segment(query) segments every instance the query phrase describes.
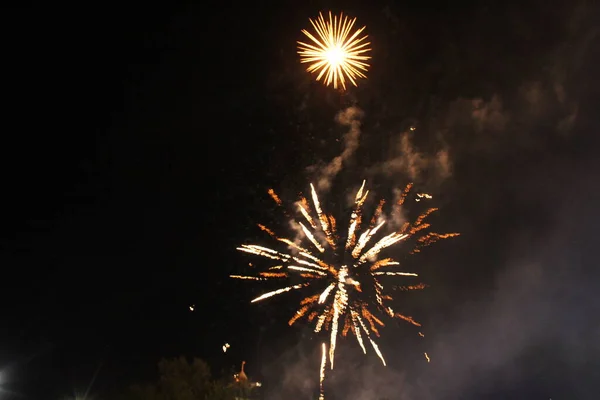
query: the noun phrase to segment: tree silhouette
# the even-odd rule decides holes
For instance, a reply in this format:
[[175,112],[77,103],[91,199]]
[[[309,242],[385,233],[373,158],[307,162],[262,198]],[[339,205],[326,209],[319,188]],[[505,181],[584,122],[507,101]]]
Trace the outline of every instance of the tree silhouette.
[[157,382],[144,385],[132,385],[120,399],[125,400],[234,400],[239,397],[239,388],[233,383],[225,381],[212,379],[208,364],[201,359],[195,358],[190,362],[184,357],[168,359],[162,359],[158,364],[159,377]]

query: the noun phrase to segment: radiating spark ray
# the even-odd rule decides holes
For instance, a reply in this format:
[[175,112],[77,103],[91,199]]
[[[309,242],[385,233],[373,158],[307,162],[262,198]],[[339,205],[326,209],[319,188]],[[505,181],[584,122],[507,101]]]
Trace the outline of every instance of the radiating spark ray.
[[305,219],[310,225],[313,229],[316,229],[317,227],[312,217],[310,216],[308,204],[307,200],[305,198],[301,198],[303,199],[297,203],[298,208]]
[[356,246],[352,252],[352,256],[355,258],[358,258],[363,250],[370,240],[385,223],[385,221],[383,221],[373,229],[367,229],[361,236]]
[[355,237],[355,232],[357,223],[358,215],[354,212],[353,212],[351,217],[351,221],[348,234],[346,245],[346,249],[348,249],[352,246],[353,246],[356,236]]
[[337,338],[339,319],[346,309],[348,301],[348,295],[345,286],[348,275],[348,271],[347,266],[342,266],[339,272],[337,289],[333,305],[333,314],[329,353],[331,369],[334,367],[334,358]]
[[289,275],[285,272],[273,272],[266,271],[258,273],[260,276],[266,278],[287,278],[288,276]]
[[331,232],[333,242],[335,245],[334,235],[335,237],[336,233],[337,225],[336,220],[333,215],[329,215],[328,217],[330,230]]
[[332,237],[332,234],[327,216],[323,213],[318,196],[313,184],[310,184],[311,189],[311,193],[313,201],[314,206],[321,224],[322,231],[325,233],[326,239],[330,246],[334,249],[336,248],[335,244]]
[[369,192],[368,190],[367,190],[359,201],[358,204],[361,208],[363,206],[368,196]]
[[368,259],[375,256],[382,250],[408,237],[408,234],[403,234],[393,233],[383,238],[376,244],[359,258],[359,263],[363,263]]
[[376,353],[382,362],[385,367],[386,363],[381,352],[379,348],[372,338],[371,339],[370,333],[368,329],[364,323],[361,317],[357,315],[357,318],[359,322],[371,344]]
[[358,191],[355,197],[355,206],[352,212],[348,231],[346,245],[346,250],[350,249],[351,247],[355,246],[356,240],[356,229],[360,226],[361,220],[361,207],[365,200],[368,192],[363,195],[363,191],[366,180],[365,182],[364,180],[362,185]]
[[355,334],[358,342],[362,349],[364,354],[366,354],[366,349],[363,342],[362,337],[360,330],[360,328],[357,321],[357,315],[356,311],[352,310],[351,311],[351,315]]
[[319,264],[316,264],[312,262],[301,259],[297,257],[292,257],[294,260],[300,264],[315,268],[315,269],[319,269],[323,271],[327,271],[330,269],[326,267]]
[[321,271],[312,269],[310,268],[295,266],[291,265],[287,267],[288,269],[293,270],[307,272],[315,273],[322,276],[327,276],[327,274]]
[[321,294],[319,298],[319,304],[323,304],[331,292],[335,287],[335,283],[331,283]]
[[318,300],[318,295],[315,295],[304,298],[300,303],[302,305],[312,304]]
[[296,313],[288,322],[288,323],[290,326],[294,324],[299,318],[303,317],[310,308],[310,306],[308,305],[303,305]]
[[[419,253],[421,248],[426,247],[442,239],[445,239],[460,236],[460,233],[452,233],[440,234],[433,232],[431,232],[421,237],[417,240],[418,242],[412,252],[415,253]],[[419,225],[422,226],[424,225]]]
[[397,205],[401,206],[404,204],[405,200],[413,185],[412,183],[409,183],[405,188],[402,193],[400,198],[397,203]]
[[418,327],[422,326],[421,325],[420,323],[416,322],[413,318],[409,316],[405,316],[397,313],[396,315],[395,313],[395,317],[397,317],[406,321]]
[[351,254],[353,258],[357,258],[360,254],[367,243],[369,239],[369,234],[371,233],[371,229],[367,229],[366,231],[362,233],[358,241]]
[[428,287],[424,283],[420,283],[415,285],[401,286],[394,286],[393,289],[396,290],[406,291],[417,290],[422,290]]
[[261,224],[258,224],[258,227],[262,230],[266,232],[271,236],[276,238],[276,236],[274,232],[267,227]]
[[319,316],[314,332],[316,333],[320,332],[324,324],[327,317],[327,313],[324,313]]
[[415,227],[417,227],[423,223],[424,219],[428,217],[428,216],[439,209],[436,208],[430,208],[420,215],[419,216],[413,225]]
[[[284,238],[277,238],[277,240],[282,242],[295,249],[299,251],[299,253],[298,254],[304,257],[312,260],[316,262],[320,262],[319,258],[312,255],[308,250],[303,247],[296,244],[288,239]],[[296,260],[300,260],[296,257],[292,257],[292,259]]]
[[399,272],[389,272],[381,271],[377,271],[372,273],[374,274],[372,275],[378,275],[397,276],[417,276],[419,275],[415,273]]
[[387,365],[382,353],[379,348],[377,344],[373,339],[369,337],[370,342],[376,353],[382,362],[384,366],[388,366]]
[[298,284],[296,285],[287,287],[268,292],[258,297],[251,301],[252,303],[260,301],[273,296],[278,295],[291,290],[294,290],[302,288],[308,286],[308,284]]
[[281,260],[285,261],[292,257],[287,254],[280,253],[276,251],[262,246],[252,245],[243,245],[236,250],[242,251],[253,254],[276,260]]
[[366,180],[363,180],[362,184],[357,193],[355,197],[355,202],[358,203],[359,201],[363,196],[363,192],[366,182]]
[[346,315],[344,319],[344,327],[341,335],[345,337],[352,326],[350,318]]
[[282,205],[282,201],[281,200],[278,196],[274,190],[274,189],[270,188],[272,189],[268,189],[268,193],[278,206],[280,206]]
[[372,264],[370,268],[371,271],[375,271],[382,267],[394,265],[399,265],[400,263],[396,261],[394,261],[390,258],[386,258],[386,259],[379,260]]
[[305,225],[300,222],[299,224],[301,227],[303,231],[306,236],[311,242],[320,252],[324,252],[326,250],[321,245],[316,239],[311,232],[307,229]]
[[383,210],[383,207],[385,203],[385,201],[384,199],[380,200],[380,201],[378,206],[374,213],[370,223],[372,225],[376,224],[380,217]]
[[230,275],[230,278],[248,280],[266,280],[266,278],[257,277],[253,276],[235,275]]

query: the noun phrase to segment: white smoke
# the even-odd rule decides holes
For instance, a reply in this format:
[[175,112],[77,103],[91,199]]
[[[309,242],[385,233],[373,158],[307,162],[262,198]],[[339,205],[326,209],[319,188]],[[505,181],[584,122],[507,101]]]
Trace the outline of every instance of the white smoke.
[[[412,130],[399,134],[393,149],[394,154],[390,159],[374,166],[370,169],[370,173],[375,174],[382,174],[389,177],[403,176],[413,182],[422,180],[426,178],[431,179],[437,182],[450,177],[452,170],[452,165],[448,148],[445,144],[441,149],[431,154],[420,150],[413,144],[413,137],[416,133]],[[428,175],[424,176],[426,170]]]
[[[322,191],[330,188],[332,181],[341,170],[343,166],[355,153],[359,145],[361,121],[364,112],[354,105],[339,112],[336,116],[336,122],[343,126],[349,127],[348,131],[343,137],[343,149],[341,154],[333,159],[324,167],[319,169],[319,176],[317,180],[317,188]],[[316,167],[312,167],[308,169],[316,169]]]

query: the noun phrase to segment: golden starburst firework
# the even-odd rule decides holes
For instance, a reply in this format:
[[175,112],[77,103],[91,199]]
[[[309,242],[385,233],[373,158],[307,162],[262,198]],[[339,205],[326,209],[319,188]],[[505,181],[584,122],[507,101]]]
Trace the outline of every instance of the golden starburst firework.
[[[442,239],[458,236],[458,232],[442,234],[426,231],[431,225],[425,221],[437,208],[428,208],[412,222],[404,222],[400,228],[386,235],[377,235],[386,222],[383,213],[385,201],[380,201],[372,217],[363,229],[363,207],[369,192],[364,190],[365,181],[356,194],[347,232],[342,238],[338,233],[334,217],[323,211],[315,188],[311,183],[312,210],[308,200],[302,196],[296,205],[303,221],[297,221],[296,225],[303,236],[299,241],[277,236],[271,229],[259,224],[260,229],[287,246],[290,252],[282,252],[259,245],[242,245],[238,250],[266,258],[277,262],[255,275],[232,275],[231,278],[263,281],[293,277],[297,282],[263,294],[251,301],[256,302],[284,293],[309,287],[313,289],[313,294],[307,296],[300,303],[300,307],[289,322],[290,326],[304,316],[309,322],[315,321],[315,332],[329,329],[329,362],[333,369],[338,330],[343,337],[349,332],[354,334],[362,349],[366,353],[363,339],[367,339],[385,366],[383,355],[373,338],[379,335],[378,327],[385,326],[382,317],[400,318],[416,326],[421,326],[413,318],[394,311],[387,303],[393,299],[384,286],[385,277],[407,277],[414,280],[418,273],[394,270],[400,263],[391,258],[379,258],[380,252],[397,243],[405,242],[414,237],[415,241],[409,253],[417,253],[424,247]],[[401,193],[398,200],[392,205],[391,216],[400,218],[401,209],[413,185],[409,184]],[[417,290],[425,288],[423,283],[392,288],[403,290]],[[430,195],[417,193],[413,200],[419,201],[432,199]],[[268,191],[279,206],[281,201],[274,191]]]
[[346,90],[346,79],[350,81],[353,85],[357,87],[356,78],[366,78],[365,73],[370,65],[364,62],[372,57],[365,55],[370,51],[369,42],[365,42],[367,35],[359,37],[366,26],[352,32],[356,19],[350,19],[342,14],[338,17],[329,12],[329,19],[327,22],[321,12],[316,20],[309,19],[316,33],[313,34],[306,30],[301,30],[313,43],[306,43],[298,41],[298,52],[301,58],[301,63],[311,63],[306,70],[311,73],[318,73],[317,81],[324,77],[324,82],[328,87],[331,83],[336,90],[339,84]]

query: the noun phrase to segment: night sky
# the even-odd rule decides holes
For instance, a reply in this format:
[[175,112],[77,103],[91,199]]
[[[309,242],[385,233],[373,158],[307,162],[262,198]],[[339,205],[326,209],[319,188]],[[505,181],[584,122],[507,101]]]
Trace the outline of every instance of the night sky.
[[[432,222],[438,231],[461,231],[461,237],[437,243],[408,261],[431,287],[401,297],[397,307],[424,323],[424,340],[410,324],[390,322],[379,343],[390,364],[385,370],[371,353],[365,358],[350,340],[343,340],[329,390],[334,399],[370,400],[385,396],[395,399],[595,399],[600,391],[600,274],[597,263],[600,186],[599,130],[600,84],[600,9],[589,1],[461,2],[391,1],[306,1],[273,6],[270,2],[120,6],[86,3],[74,8],[14,8],[3,11],[2,213],[0,247],[0,387],[19,393],[5,398],[57,399],[85,388],[99,366],[92,393],[110,393],[133,382],[153,379],[159,358],[184,355],[208,360],[216,375],[247,359],[247,374],[265,382],[270,398],[312,398],[318,379],[318,341],[307,326],[287,327],[298,298],[293,296],[253,305],[249,301],[270,287],[230,280],[228,274],[246,272],[251,258],[234,250],[244,242],[271,244],[255,224],[287,222],[265,192],[272,187],[291,205],[330,160],[342,153],[348,128],[336,122],[336,115],[351,107],[361,110],[359,145],[322,196],[322,202],[343,215],[348,198],[365,178],[376,195],[386,195],[410,182],[433,195],[439,212]],[[350,14],[366,27],[373,50],[369,77],[344,95],[315,81],[298,61],[295,43],[311,17],[329,9]],[[226,355],[220,350],[225,341],[232,345]]]

